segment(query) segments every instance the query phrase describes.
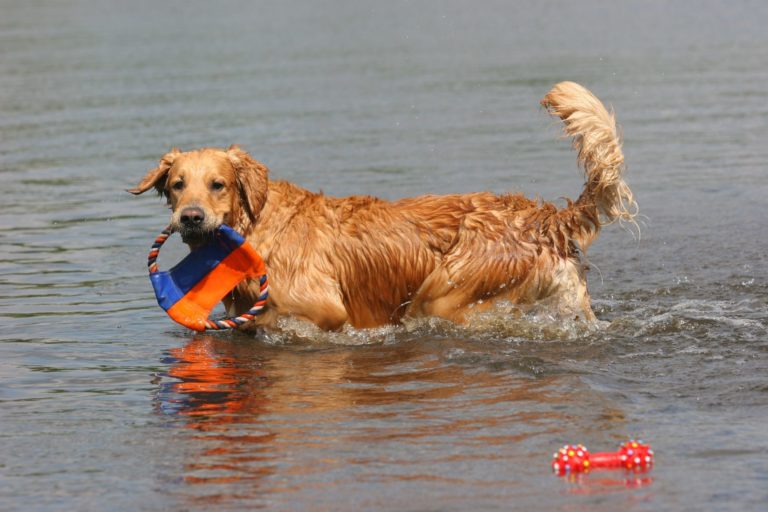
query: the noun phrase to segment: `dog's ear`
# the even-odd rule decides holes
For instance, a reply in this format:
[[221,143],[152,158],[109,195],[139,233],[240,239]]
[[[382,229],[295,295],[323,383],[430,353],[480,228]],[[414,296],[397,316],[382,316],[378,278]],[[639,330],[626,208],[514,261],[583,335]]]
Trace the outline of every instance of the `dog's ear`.
[[268,168],[263,164],[255,160],[246,152],[236,145],[231,145],[227,151],[227,155],[234,169],[241,204],[248,219],[252,223],[256,222],[259,214],[267,200],[268,190]]
[[135,188],[126,190],[135,195],[141,194],[153,187],[156,189],[159,195],[163,195],[165,189],[165,185],[168,173],[176,158],[181,152],[178,148],[174,148],[160,159],[158,167],[148,172],[141,181]]

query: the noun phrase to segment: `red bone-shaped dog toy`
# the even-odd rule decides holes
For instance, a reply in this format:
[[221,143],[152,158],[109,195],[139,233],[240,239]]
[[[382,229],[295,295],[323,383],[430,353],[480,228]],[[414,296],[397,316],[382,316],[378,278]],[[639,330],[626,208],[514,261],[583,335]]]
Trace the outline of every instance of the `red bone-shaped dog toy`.
[[653,464],[653,453],[650,446],[639,441],[631,440],[622,444],[617,452],[600,452],[591,454],[583,445],[566,445],[554,454],[552,464],[553,471],[557,474],[562,475],[569,473],[584,472],[597,468],[622,468],[642,471],[650,468]]

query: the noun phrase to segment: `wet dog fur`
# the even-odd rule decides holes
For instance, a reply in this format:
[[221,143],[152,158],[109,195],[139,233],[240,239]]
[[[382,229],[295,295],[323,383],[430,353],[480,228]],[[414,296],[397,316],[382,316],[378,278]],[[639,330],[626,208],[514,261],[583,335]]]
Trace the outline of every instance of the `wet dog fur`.
[[[286,181],[270,181],[268,168],[235,145],[227,149],[207,148],[185,152],[173,148],[130,192],[137,195],[153,188],[166,199],[172,211],[171,224],[193,250],[219,225],[224,222],[243,234],[264,258],[271,283],[266,313],[247,326],[274,326],[280,316],[289,315],[309,321],[326,330],[337,330],[347,324],[360,329],[399,322],[408,317],[433,316],[470,324],[474,314],[502,301],[521,306],[544,301],[559,314],[590,321],[596,318],[591,308],[583,255],[604,224],[619,221],[633,221],[637,206],[622,176],[624,160],[613,114],[587,89],[570,81],[556,85],[540,102],[551,114],[563,120],[565,133],[572,138],[578,162],[585,172],[585,185],[580,197],[563,208],[515,194],[497,195],[485,192],[447,195],[427,195],[388,202],[368,195],[337,198],[311,192]],[[245,281],[223,300],[231,314],[246,311],[258,295],[259,283]]]

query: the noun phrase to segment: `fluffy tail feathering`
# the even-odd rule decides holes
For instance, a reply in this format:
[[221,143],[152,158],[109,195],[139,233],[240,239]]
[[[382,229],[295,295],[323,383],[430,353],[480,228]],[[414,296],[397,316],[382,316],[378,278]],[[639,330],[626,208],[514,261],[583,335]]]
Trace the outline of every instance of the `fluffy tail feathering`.
[[[600,224],[608,224],[617,220],[634,223],[638,209],[631,190],[621,177],[625,167],[621,144],[613,113],[608,111],[599,99],[581,85],[567,81],[556,84],[541,101],[541,105],[545,107],[549,113],[563,120],[565,134],[573,138],[573,147],[578,153],[577,162],[584,169],[586,181],[584,190],[574,206],[594,209]],[[589,239],[594,237],[599,229],[599,225],[595,225],[591,236],[584,237]]]

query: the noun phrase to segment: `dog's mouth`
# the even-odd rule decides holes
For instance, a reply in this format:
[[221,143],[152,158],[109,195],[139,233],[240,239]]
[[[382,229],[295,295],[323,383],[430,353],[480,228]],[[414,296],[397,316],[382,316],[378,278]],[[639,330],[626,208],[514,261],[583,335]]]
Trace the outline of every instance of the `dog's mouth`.
[[197,246],[202,245],[214,237],[215,230],[198,227],[182,227],[176,231],[181,235],[181,237],[183,242],[191,246]]

